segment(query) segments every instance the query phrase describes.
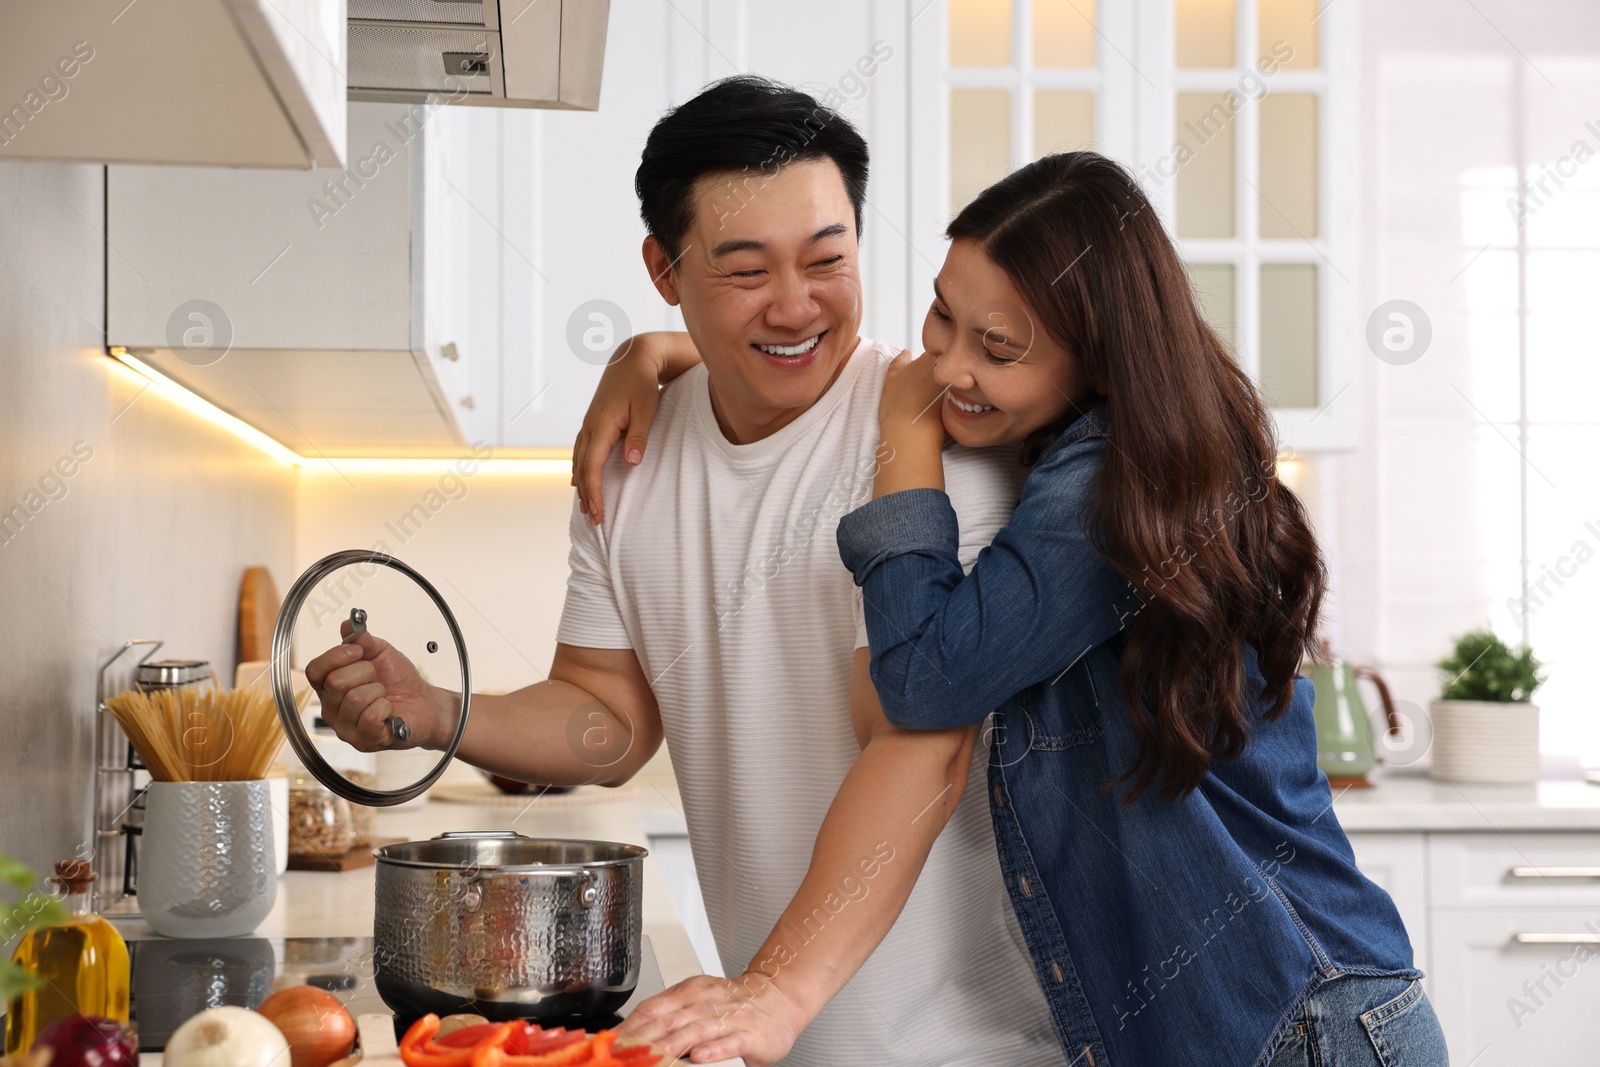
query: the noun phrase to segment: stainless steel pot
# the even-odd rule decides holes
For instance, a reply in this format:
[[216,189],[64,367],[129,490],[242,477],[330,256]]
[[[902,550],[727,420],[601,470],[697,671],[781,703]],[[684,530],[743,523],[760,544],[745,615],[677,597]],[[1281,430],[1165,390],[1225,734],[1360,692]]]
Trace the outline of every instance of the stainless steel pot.
[[[601,1020],[625,1004],[637,984],[640,966],[643,847],[608,842],[533,839],[508,831],[458,833],[376,848],[374,981],[383,1000],[402,1017],[472,1011],[491,1019]],[[465,733],[471,704],[470,668],[461,630],[443,598],[418,572],[393,557],[377,551],[345,550],[320,559],[294,583],[279,613],[271,653],[272,692],[290,745],[316,779],[345,800],[370,806],[396,805],[416,798],[443,774]],[[318,626],[348,611],[353,631],[369,625],[391,642],[409,620],[403,612],[437,612],[424,627],[410,627],[416,642],[436,631],[444,640],[429,640],[409,652],[414,663],[444,648],[454,649],[460,701],[455,729],[435,765],[417,781],[397,789],[376,790],[348,778],[321,758],[293,698],[289,668],[302,609],[311,604],[311,627],[300,635],[316,652],[339,639]],[[410,607],[387,592],[382,582],[396,574],[412,583]],[[393,742],[404,747],[411,735],[405,723],[390,719]],[[453,688],[440,677],[448,665],[435,661],[435,683]]]
[[375,984],[384,1001],[403,1016],[471,1011],[493,1020],[528,1018],[543,1021],[605,1017],[627,1001],[638,981],[641,946],[642,862],[648,851],[640,846],[596,841],[532,839],[509,831],[447,833],[431,840],[389,845],[376,850]]

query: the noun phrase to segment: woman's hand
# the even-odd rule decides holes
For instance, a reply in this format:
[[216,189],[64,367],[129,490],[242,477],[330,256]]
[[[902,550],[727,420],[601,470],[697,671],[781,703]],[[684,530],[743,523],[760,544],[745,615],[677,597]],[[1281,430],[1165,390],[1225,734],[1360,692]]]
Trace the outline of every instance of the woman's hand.
[[752,970],[733,980],[701,975],[692,977],[641,1003],[618,1028],[621,1033],[657,1044],[670,1055],[696,1063],[743,1057],[750,1067],[769,1067],[787,1056],[794,1042],[809,1020],[768,977]]
[[879,497],[910,488],[944,488],[941,452],[947,435],[942,420],[942,401],[946,389],[935,381],[933,372],[934,358],[927,354],[913,360],[910,351],[903,351],[888,367],[880,401],[880,463],[876,474],[874,496]]
[[654,332],[637,335],[618,346],[624,354],[606,367],[588,408],[574,446],[571,483],[577,489],[580,508],[595,525],[603,520],[602,470],[615,444],[626,434],[623,459],[634,467],[642,462],[650,429],[660,403],[660,388],[699,362],[699,355],[686,333]]
[[920,358],[913,358],[910,350],[901,352],[891,363],[886,374],[879,410],[881,435],[900,437],[921,433],[942,445],[945,438],[940,404],[946,389],[938,384],[934,377],[935,358],[925,353]]

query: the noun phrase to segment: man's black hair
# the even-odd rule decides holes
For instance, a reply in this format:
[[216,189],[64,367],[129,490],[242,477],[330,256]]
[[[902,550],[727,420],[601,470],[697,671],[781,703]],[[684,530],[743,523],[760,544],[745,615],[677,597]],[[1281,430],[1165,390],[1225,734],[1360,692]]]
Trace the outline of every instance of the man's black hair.
[[729,173],[738,202],[753,195],[785,165],[798,161],[832,160],[840,171],[854,211],[857,237],[861,235],[863,207],[868,177],[868,150],[864,139],[848,120],[806,93],[773,80],[741,74],[717,82],[660,118],[649,134],[634,181],[644,223],[674,261],[693,219],[695,181],[709,174]]

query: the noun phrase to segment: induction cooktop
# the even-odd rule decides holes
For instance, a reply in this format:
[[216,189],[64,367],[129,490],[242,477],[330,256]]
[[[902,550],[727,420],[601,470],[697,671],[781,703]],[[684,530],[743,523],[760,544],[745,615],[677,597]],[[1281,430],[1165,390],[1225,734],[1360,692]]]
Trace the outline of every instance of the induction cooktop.
[[[171,939],[155,937],[128,941],[131,960],[131,1015],[138,1031],[141,1052],[162,1052],[173,1030],[201,1010],[226,1004],[255,1008],[278,987],[304,983],[334,992],[353,1014],[392,1013],[379,996],[372,979],[372,938],[363,937],[333,938],[281,938]],[[590,1030],[614,1026],[640,1002],[664,990],[664,982],[648,935],[642,939],[640,976],[635,991],[615,1016],[580,1020]],[[396,1016],[397,1038],[415,1020]]]

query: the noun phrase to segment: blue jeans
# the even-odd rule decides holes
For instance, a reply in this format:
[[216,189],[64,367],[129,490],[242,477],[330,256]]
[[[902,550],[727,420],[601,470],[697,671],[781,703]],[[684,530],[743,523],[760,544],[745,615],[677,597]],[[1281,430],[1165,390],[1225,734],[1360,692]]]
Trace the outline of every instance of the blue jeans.
[[1269,1067],[1449,1067],[1444,1035],[1420,981],[1401,978],[1346,975],[1325,983],[1302,1004]]

